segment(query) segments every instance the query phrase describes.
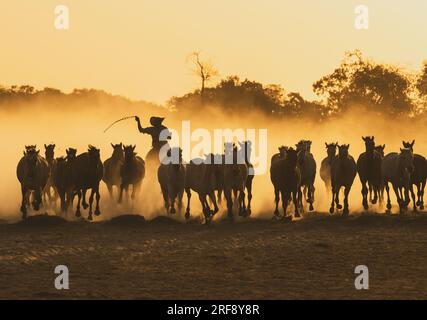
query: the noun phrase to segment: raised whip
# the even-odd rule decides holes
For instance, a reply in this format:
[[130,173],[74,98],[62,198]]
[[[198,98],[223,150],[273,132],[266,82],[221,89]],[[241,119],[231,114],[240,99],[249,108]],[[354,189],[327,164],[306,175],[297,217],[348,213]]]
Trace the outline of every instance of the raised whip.
[[104,133],[110,129],[111,127],[117,123],[122,121],[125,120],[133,118],[135,118],[138,116],[129,116],[125,117],[115,121],[107,127],[104,131]]

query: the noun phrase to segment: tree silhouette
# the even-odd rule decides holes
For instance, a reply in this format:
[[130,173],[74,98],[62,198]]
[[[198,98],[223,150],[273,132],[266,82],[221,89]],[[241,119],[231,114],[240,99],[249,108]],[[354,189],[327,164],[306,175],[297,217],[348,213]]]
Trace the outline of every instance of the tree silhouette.
[[214,78],[218,76],[219,74],[218,70],[216,70],[211,62],[207,61],[202,61],[200,57],[200,52],[193,52],[188,56],[188,60],[192,61],[194,65],[193,73],[200,78],[201,84],[200,95],[203,102],[205,92],[206,84]]
[[364,59],[360,51],[346,53],[344,61],[341,64],[333,73],[322,78],[313,84],[314,92],[320,96],[326,96],[327,100],[326,105],[338,113],[345,112],[351,104],[361,105],[369,107],[372,110],[379,113],[392,115],[409,114],[413,109],[413,103],[410,96],[411,92],[411,82],[408,77],[398,67],[380,64]]

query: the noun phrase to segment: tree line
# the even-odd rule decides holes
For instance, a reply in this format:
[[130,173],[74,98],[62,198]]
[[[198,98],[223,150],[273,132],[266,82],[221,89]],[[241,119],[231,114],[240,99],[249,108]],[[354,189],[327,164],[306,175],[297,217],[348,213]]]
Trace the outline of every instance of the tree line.
[[[427,113],[427,62],[425,62],[420,73],[412,74],[396,66],[378,63],[370,59],[366,59],[359,50],[346,53],[340,65],[332,72],[313,83],[313,91],[320,99],[313,101],[307,100],[299,92],[287,92],[281,85],[265,85],[255,81],[242,80],[237,76],[230,76],[221,80],[214,86],[206,87],[206,77],[202,78],[202,88],[178,97],[172,97],[168,102],[169,107],[178,111],[202,111],[205,106],[217,106],[228,112],[241,112],[254,110],[276,117],[310,117],[320,121],[341,115],[353,107],[358,106],[375,113],[386,116],[405,116],[412,117]],[[198,55],[195,74],[201,76],[201,69],[196,68],[202,64]],[[203,69],[204,74],[213,67],[209,65]]]
[[[313,92],[318,96],[317,100],[307,100],[299,92],[289,92],[280,85],[274,84],[266,85],[256,81],[244,80],[235,75],[229,76],[219,80],[215,85],[209,85],[219,74],[211,62],[203,60],[197,52],[188,56],[194,67],[194,72],[200,80],[200,88],[180,96],[174,96],[168,100],[166,107],[169,111],[181,113],[201,113],[206,108],[218,108],[228,113],[238,113],[255,111],[278,118],[307,117],[321,121],[344,114],[353,107],[358,106],[382,116],[401,117],[416,117],[427,114],[427,60],[419,72],[412,73],[394,65],[384,64],[365,58],[359,50],[345,53],[343,60],[335,70],[313,83]],[[67,94],[53,88],[36,89],[28,85],[0,87],[0,106],[5,109],[15,101],[23,105],[28,102],[53,102],[49,105],[71,105],[76,102],[84,102],[101,108],[103,104],[128,106],[154,111],[161,106],[143,101],[133,101],[121,96],[112,95],[102,90],[88,89],[77,89]],[[164,113],[166,108],[161,108],[160,112]]]

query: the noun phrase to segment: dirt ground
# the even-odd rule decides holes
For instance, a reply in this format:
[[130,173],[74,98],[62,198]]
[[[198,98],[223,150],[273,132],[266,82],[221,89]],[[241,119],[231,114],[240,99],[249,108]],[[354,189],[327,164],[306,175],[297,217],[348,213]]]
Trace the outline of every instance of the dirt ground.
[[[104,223],[66,222],[54,217],[36,217],[24,223],[0,224],[0,299],[292,299],[427,299],[427,215],[410,216],[404,217],[368,214],[345,218],[337,216],[330,217],[325,214],[314,214],[296,222],[253,220],[235,223],[218,222],[208,226],[195,223],[184,224],[162,216],[148,223],[129,215]],[[70,289],[59,291],[54,288],[54,267],[61,264],[68,266],[70,273]],[[354,285],[356,265],[365,265],[369,267],[370,290],[356,291]]]

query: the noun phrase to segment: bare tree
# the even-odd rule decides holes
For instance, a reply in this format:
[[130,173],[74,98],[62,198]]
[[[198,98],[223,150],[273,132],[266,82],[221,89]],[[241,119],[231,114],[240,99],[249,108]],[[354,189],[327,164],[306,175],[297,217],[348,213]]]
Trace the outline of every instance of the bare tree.
[[200,56],[200,52],[194,52],[189,55],[187,60],[190,60],[194,65],[193,73],[201,79],[201,87],[200,94],[203,102],[206,84],[214,78],[220,74],[210,61],[203,61]]

